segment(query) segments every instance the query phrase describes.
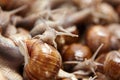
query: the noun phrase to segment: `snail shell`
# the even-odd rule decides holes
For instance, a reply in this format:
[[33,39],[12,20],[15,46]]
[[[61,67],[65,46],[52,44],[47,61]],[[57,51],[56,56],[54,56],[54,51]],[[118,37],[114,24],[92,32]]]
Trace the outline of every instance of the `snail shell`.
[[108,29],[106,28],[101,25],[95,25],[90,27],[89,27],[86,33],[86,37],[85,35],[86,39],[86,43],[91,50],[94,51],[95,51],[100,44],[103,43],[104,45],[101,50],[101,52],[104,52],[109,51],[110,41],[111,35],[109,31],[110,30],[106,30]]
[[73,60],[84,61],[85,58],[89,59],[92,55],[92,53],[90,49],[88,49],[90,48],[85,45],[78,43],[74,43],[70,45],[69,45],[65,51],[64,50],[62,56],[64,61],[72,61]]
[[110,51],[107,56],[104,63],[104,68],[105,74],[109,80],[120,80],[120,69],[119,71],[120,67],[120,52],[118,51]]
[[53,47],[47,44],[42,42],[42,41],[34,39],[30,40],[26,40],[26,44],[27,46],[30,59],[29,59],[27,64],[26,65],[24,70],[25,72],[25,76],[26,76],[28,80],[54,80],[56,77],[59,70],[61,66],[61,57],[58,51]]

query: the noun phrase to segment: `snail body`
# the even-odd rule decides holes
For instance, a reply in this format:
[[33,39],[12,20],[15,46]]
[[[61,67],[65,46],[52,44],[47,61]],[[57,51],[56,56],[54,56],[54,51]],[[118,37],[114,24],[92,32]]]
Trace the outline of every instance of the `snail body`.
[[3,8],[0,8],[0,26],[4,28],[7,27],[11,20],[11,17],[16,14],[16,13],[21,11],[26,8],[26,6],[22,6],[18,8],[11,11],[5,11],[1,9]]
[[[7,38],[3,37],[5,36],[0,35],[0,54],[1,52],[0,56],[2,60],[3,58],[3,62],[7,62],[6,61],[8,62],[6,64],[10,66],[12,66],[10,67],[16,70],[22,65],[24,61],[23,62],[24,59],[20,52],[18,48],[11,39]],[[2,62],[1,63],[2,65]]]

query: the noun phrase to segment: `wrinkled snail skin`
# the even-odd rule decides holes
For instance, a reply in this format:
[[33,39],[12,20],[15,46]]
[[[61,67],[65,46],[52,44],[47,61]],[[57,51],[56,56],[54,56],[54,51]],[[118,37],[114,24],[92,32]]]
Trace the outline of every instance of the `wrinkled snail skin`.
[[[30,59],[26,65],[24,69],[25,73],[25,77],[29,80],[55,80],[59,70],[61,66],[61,57],[58,51],[53,47],[47,44],[42,42],[43,41],[32,39],[34,40],[26,40],[26,45],[27,45],[30,58]],[[33,66],[34,64],[34,68]]]
[[119,71],[120,65],[120,52],[118,51],[110,51],[106,57],[104,64],[104,70],[105,74],[109,80],[120,80],[120,69]]

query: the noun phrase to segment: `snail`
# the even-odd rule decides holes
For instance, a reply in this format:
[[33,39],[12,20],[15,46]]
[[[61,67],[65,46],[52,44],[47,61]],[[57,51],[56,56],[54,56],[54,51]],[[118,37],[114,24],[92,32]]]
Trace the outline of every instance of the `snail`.
[[110,47],[109,46],[111,45],[110,42],[111,35],[109,31],[110,30],[106,30],[108,29],[100,25],[96,25],[89,27],[87,30],[85,38],[87,40],[85,40],[87,45],[88,45],[89,48],[93,51],[95,51],[100,44],[103,43],[104,43],[104,45],[101,50],[101,52],[105,52],[110,50]]
[[119,62],[120,64],[120,52],[115,50],[114,51],[110,51],[107,55],[104,63],[104,70],[106,77],[110,80],[119,80],[120,78],[120,73],[119,69],[120,65]]
[[[107,24],[110,23],[115,23],[119,22],[119,18],[117,17],[119,17],[117,13],[112,6],[107,3],[103,2],[100,4],[100,2],[98,6],[97,4],[97,8],[96,6],[94,10],[93,9],[92,17],[92,21],[95,23]],[[101,1],[102,1],[103,0],[101,0]]]
[[19,65],[20,67],[23,62],[23,57],[20,52],[18,48],[12,40],[8,38],[3,37],[5,36],[0,35],[0,51],[1,55],[0,53],[1,58],[5,60],[6,61],[8,61],[7,65],[8,64],[10,66],[12,67],[10,68],[17,69],[19,68]]
[[[21,75],[20,76],[21,68],[22,67],[24,62],[24,58],[20,51],[19,50],[18,45],[17,47],[17,43],[19,40],[23,40],[31,38],[29,37],[31,36],[27,34],[29,33],[24,30],[20,29],[16,30],[16,28],[13,27],[15,26],[11,26],[15,29],[15,31],[12,32],[8,31],[7,31],[9,35],[6,36],[8,37],[4,37],[1,33],[0,36],[0,64],[1,62],[0,66],[0,70],[3,74],[4,76],[10,80],[21,80],[23,79]],[[17,33],[18,32],[20,33]]]
[[[65,43],[71,43],[73,40],[73,42],[78,40],[77,32],[78,33],[76,26],[75,28],[75,26],[64,29],[62,26],[60,26],[53,21],[45,21],[45,23],[44,23],[40,20],[38,20],[35,25],[35,26],[30,32],[32,36],[38,35],[41,34],[45,34],[46,32],[46,38],[48,34],[52,34],[54,32],[55,32],[54,36],[53,34],[52,36],[50,39],[53,37],[55,37],[56,37],[56,41],[58,43],[58,47],[59,45],[58,41],[60,40],[57,41],[57,39],[59,39],[61,37],[65,37],[65,40],[67,40]],[[75,33],[74,32],[74,30],[76,34],[72,34],[71,32]],[[72,38],[75,37],[74,41]],[[48,27],[44,27],[47,25],[48,25]],[[56,31],[52,31],[55,29]],[[57,35],[55,36],[55,35],[57,32]],[[72,40],[70,41],[69,42],[70,39]],[[55,42],[54,43],[56,46]],[[45,38],[45,35],[44,36]]]
[[[60,54],[55,48],[48,44],[38,39],[32,39],[30,40],[26,40],[25,43],[21,41],[19,43],[19,48],[22,54],[24,55],[25,59],[24,74],[24,78],[28,80],[34,80],[32,79],[41,80],[54,80],[58,77],[56,76],[63,77],[67,77],[65,76],[70,77],[74,75],[67,73],[60,69],[61,67],[62,62]],[[72,80],[76,80],[78,79],[74,79]],[[34,68],[33,66],[34,64]],[[59,71],[59,75],[58,73]]]
[[[57,29],[55,25],[55,27],[51,27],[50,25],[45,22],[42,23],[44,23],[43,26],[39,26],[40,30],[39,32],[42,34],[40,34],[35,36],[34,38],[39,38],[43,41],[49,44],[55,46],[53,47],[57,48],[57,44],[56,44],[55,40],[58,35],[65,35],[74,37],[78,37],[78,35],[72,34],[70,32],[66,31],[62,28],[60,27],[59,29],[59,25]],[[44,26],[46,27],[43,27]]]
[[[61,53],[63,61],[63,62],[68,61],[80,61],[81,62],[85,60],[85,59],[89,59],[92,55],[92,52],[91,51],[87,46],[80,43],[72,43],[72,44],[64,46],[64,48],[63,48]],[[73,64],[63,64],[63,67],[65,71],[71,72],[73,68],[75,65]]]
[[106,3],[102,3],[100,4],[98,5],[100,6],[96,5],[98,6],[94,8],[96,9],[94,9],[92,14],[93,18],[92,19],[94,23],[99,23],[103,24],[112,23],[116,22],[114,23],[119,22],[119,16],[118,15],[112,6]]
[[0,10],[0,26],[4,28],[5,27],[10,23],[11,17],[11,16],[20,11],[21,11],[27,7],[25,5],[23,6],[11,11],[3,11],[1,7]]
[[71,61],[75,60],[80,61],[84,61],[85,59],[89,59],[92,55],[92,53],[89,48],[85,45],[78,43],[74,43],[72,44],[67,46],[67,48],[63,51],[62,55],[63,61]]
[[38,35],[39,34],[43,34],[41,33],[45,32],[46,28],[47,29],[46,25],[47,25],[52,28],[58,31],[64,31],[65,33],[65,30],[60,26],[54,22],[52,21],[45,21],[45,23],[40,19],[35,23],[35,27],[30,31],[32,32],[30,32],[32,36]]
[[20,71],[19,72],[20,68],[22,65],[24,61],[23,57],[20,52],[18,48],[12,40],[8,38],[6,38],[1,35],[0,36],[0,61],[1,65],[0,63],[0,69],[2,72],[4,76],[5,76],[10,80],[17,80],[15,79],[20,80],[22,80],[22,78],[20,74],[19,75]]
[[103,24],[117,22],[119,21],[118,16],[118,15],[112,6],[107,3],[103,2],[103,0],[96,0],[98,1],[94,0],[72,0],[72,1],[78,8],[79,9],[84,9],[92,7],[90,8],[92,8],[91,13],[92,14],[88,16],[91,17],[88,19],[92,21],[90,22],[91,21],[85,23],[99,23]]
[[[98,52],[103,46],[103,44],[101,44],[92,57],[88,59],[86,59],[83,61],[82,62],[78,61],[67,61],[63,63],[68,64],[77,64],[73,69],[74,72],[72,72],[76,75],[80,76],[84,75],[82,76],[88,75],[92,72],[96,75],[95,69],[96,70],[97,69],[97,65],[99,65],[103,66],[104,65],[97,62],[93,60],[95,59],[95,58],[98,53]],[[84,72],[84,70],[85,70],[85,71]],[[87,70],[87,71],[86,72],[86,70]]]
[[24,54],[22,55],[26,55],[25,58],[25,62],[24,73],[25,71],[24,77],[25,75],[27,79],[30,80],[36,79],[37,80],[50,80],[55,79],[58,72],[61,66],[61,57],[58,51],[53,47],[39,40],[34,39],[30,40],[27,40],[25,45],[22,41],[19,47],[21,51]]
[[[60,71],[61,65],[62,63],[60,54],[57,50],[56,47],[57,49],[56,45],[55,41],[54,41],[57,35],[72,35],[72,34],[60,32],[56,30],[55,29],[50,27],[47,25],[45,26],[45,30],[42,34],[35,36],[33,39],[25,40],[23,43],[22,40],[18,41],[17,43],[19,47],[19,49],[24,56],[25,57],[24,61],[25,59],[24,73],[25,79],[32,80],[30,79],[42,80],[40,79],[47,80],[56,79],[57,75],[61,76],[63,75],[57,73],[59,72],[61,73],[61,69]],[[62,73],[68,74],[68,76],[70,76],[72,75],[65,72],[63,70]],[[34,65],[35,65],[35,67],[31,66]],[[36,38],[38,37],[39,39]],[[47,62],[46,64],[44,63]],[[75,34],[74,36],[76,36]],[[48,65],[49,63],[49,67]],[[46,67],[43,67],[44,66]],[[42,73],[44,74],[41,74]]]

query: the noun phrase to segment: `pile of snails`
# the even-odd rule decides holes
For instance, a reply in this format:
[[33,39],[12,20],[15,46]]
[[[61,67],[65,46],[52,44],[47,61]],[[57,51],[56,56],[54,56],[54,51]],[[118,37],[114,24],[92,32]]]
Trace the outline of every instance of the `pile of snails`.
[[18,0],[0,0],[0,80],[120,80],[120,40],[120,0]]

